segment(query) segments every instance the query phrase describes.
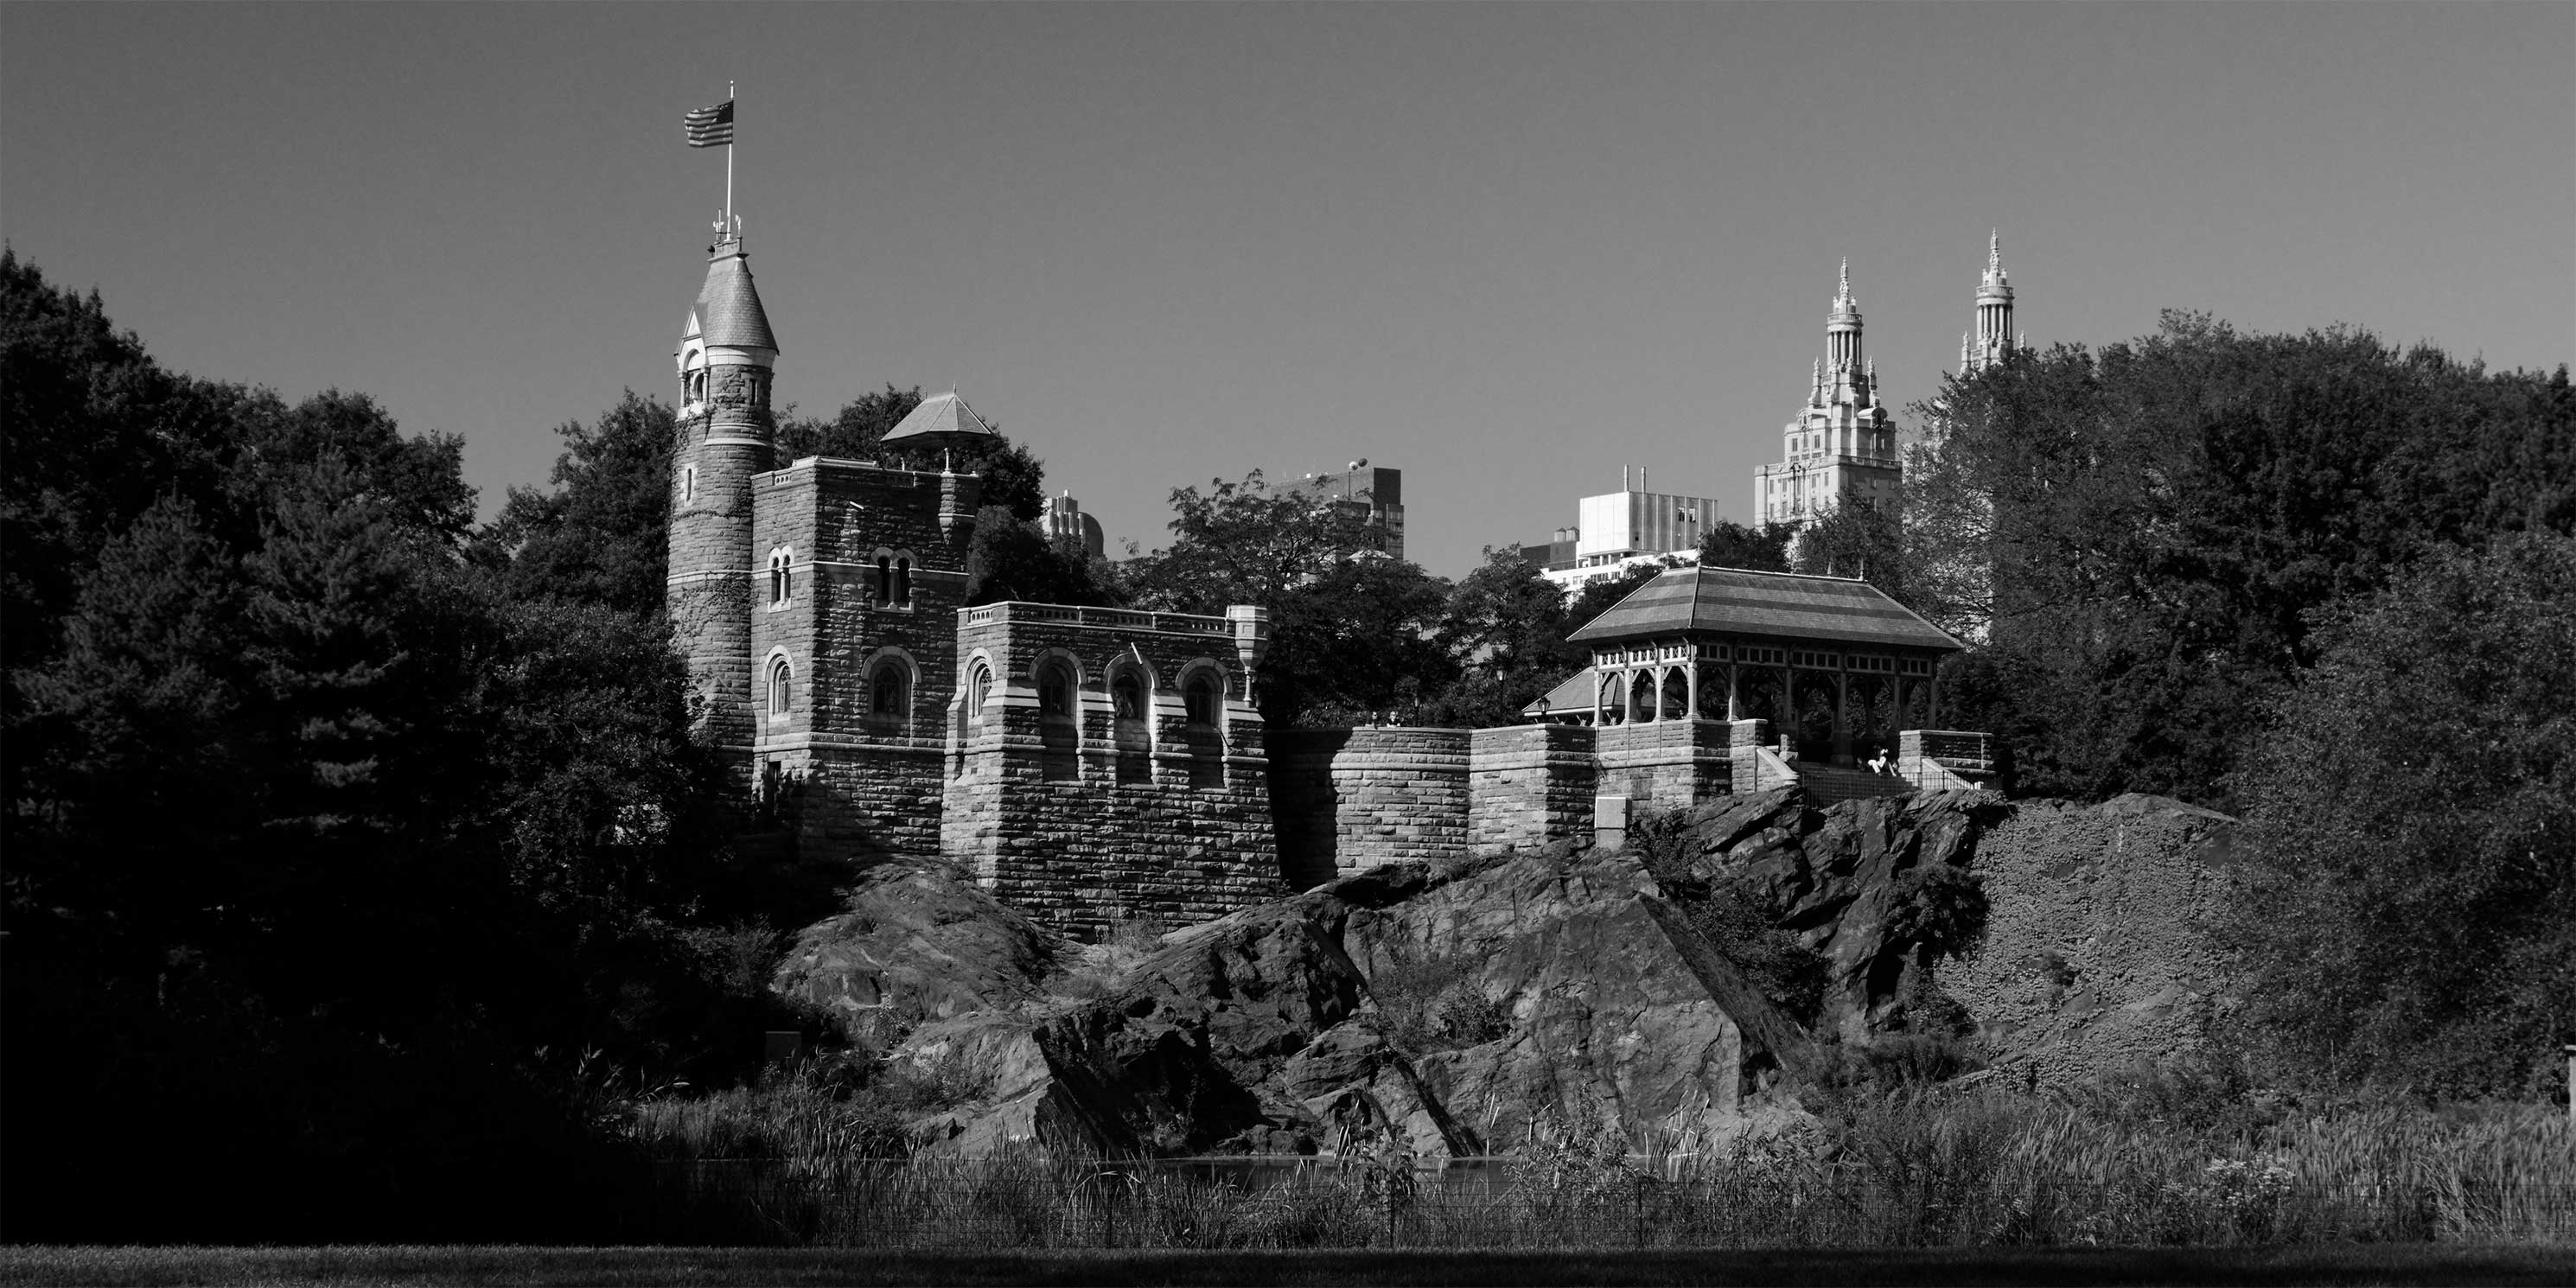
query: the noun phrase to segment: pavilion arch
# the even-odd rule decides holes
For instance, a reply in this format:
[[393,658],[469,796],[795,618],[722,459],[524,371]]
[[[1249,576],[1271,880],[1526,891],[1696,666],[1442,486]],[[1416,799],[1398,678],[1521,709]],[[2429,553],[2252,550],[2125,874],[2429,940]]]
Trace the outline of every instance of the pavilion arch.
[[1654,672],[1650,670],[1640,669],[1629,673],[1627,693],[1632,721],[1649,722],[1657,718],[1658,705],[1657,698],[1658,688]]
[[887,646],[874,651],[862,663],[860,671],[865,686],[866,710],[865,723],[872,731],[906,736],[911,732],[913,709],[919,690],[921,668],[909,652],[899,647]]
[[1691,681],[1685,666],[1674,666],[1661,669],[1660,704],[1656,717],[1661,720],[1677,720],[1690,718],[1692,714]]
[[1625,722],[1625,681],[1620,673],[1612,673],[1602,677],[1598,693],[1599,711],[1596,722],[1603,725],[1617,725]]

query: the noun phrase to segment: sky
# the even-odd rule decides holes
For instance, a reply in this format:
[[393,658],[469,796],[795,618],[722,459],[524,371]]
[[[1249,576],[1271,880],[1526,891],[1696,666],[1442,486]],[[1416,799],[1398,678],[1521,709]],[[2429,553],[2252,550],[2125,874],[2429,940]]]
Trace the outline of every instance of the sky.
[[736,208],[781,352],[776,396],[818,414],[885,384],[959,390],[1124,541],[1163,544],[1171,489],[1260,470],[1280,480],[1362,459],[1403,470],[1408,554],[1439,575],[1462,576],[1487,547],[1542,540],[1636,464],[1660,491],[1713,496],[1739,521],[1804,392],[1844,256],[1891,409],[1934,394],[1970,321],[1989,230],[1998,228],[2030,342],[2099,345],[2153,332],[2161,309],[2205,310],[2248,332],[2353,325],[2506,367],[2549,368],[2576,358],[2576,4],[832,5],[64,5],[0,4],[0,236],[59,285],[96,290],[166,366],[300,396],[331,387],[371,393],[410,431],[456,433],[488,515],[509,487],[543,485],[566,421],[595,419],[628,388],[673,397],[672,355],[724,194],[724,152],[683,146],[680,117],[739,84]]

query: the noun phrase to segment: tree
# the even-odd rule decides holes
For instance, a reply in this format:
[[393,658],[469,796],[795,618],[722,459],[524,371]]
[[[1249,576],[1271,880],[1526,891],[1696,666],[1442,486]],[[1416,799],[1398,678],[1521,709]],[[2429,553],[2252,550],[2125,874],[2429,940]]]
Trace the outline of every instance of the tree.
[[1787,553],[1797,530],[1795,525],[1775,523],[1754,527],[1720,519],[1709,526],[1699,547],[1698,562],[1701,566],[1784,572],[1792,571]]
[[1826,510],[1796,538],[1794,567],[1783,570],[1812,575],[1840,576],[1864,580],[1903,603],[1909,598],[1905,556],[1897,516],[1861,498],[1848,498]]
[[1914,409],[1933,430],[1909,480],[1903,570],[1932,569],[1935,620],[1987,619],[1984,646],[1959,664],[1960,717],[2006,737],[2024,790],[2091,798],[2138,789],[2224,806],[2245,720],[2316,658],[2307,620],[2314,609],[2380,589],[2411,564],[2443,546],[2479,547],[2503,532],[2576,528],[2576,407],[2563,374],[2490,373],[2423,347],[2402,354],[2355,330],[2244,338],[2204,317],[2169,313],[2159,334],[2092,353],[2070,345],[2024,355],[1946,384],[1939,399]]
[[631,613],[660,613],[664,602],[676,418],[669,405],[627,390],[619,402],[588,425],[572,420],[558,428],[565,445],[549,476],[550,490],[512,487],[500,512],[478,540],[477,558],[495,570],[512,599],[559,597],[609,605]]
[[974,605],[1014,600],[1061,604],[1115,606],[1120,600],[1103,567],[1097,567],[1077,540],[1051,539],[1033,523],[1020,519],[1005,505],[988,505],[979,510],[966,561],[966,604]]
[[2576,1041],[2576,690],[2576,539],[2554,534],[2506,536],[2484,553],[2441,550],[2385,590],[2322,619],[2319,663],[2277,702],[2249,756],[2242,789],[2250,808],[2237,849],[2246,889],[2228,935],[2246,973],[2239,1035],[2284,1074],[2307,1081],[2393,1086],[2443,1098],[2547,1095],[2562,1068],[2558,1044]]
[[1138,607],[1214,615],[1237,603],[1269,608],[1274,632],[1257,697],[1266,721],[1287,726],[1305,717],[1327,722],[1422,706],[1451,681],[1454,665],[1436,637],[1447,601],[1448,586],[1415,566],[1380,553],[1381,535],[1361,510],[1297,491],[1271,489],[1256,470],[1239,482],[1215,481],[1208,492],[1188,487],[1173,491],[1172,546],[1131,561],[1130,587]]
[[1545,579],[1537,565],[1522,556],[1517,547],[1485,548],[1486,563],[1460,581],[1449,596],[1440,638],[1463,667],[1459,678],[1442,695],[1430,719],[1442,724],[1488,727],[1520,723],[1523,709],[1585,663],[1588,654],[1567,643],[1568,611],[1563,589]]

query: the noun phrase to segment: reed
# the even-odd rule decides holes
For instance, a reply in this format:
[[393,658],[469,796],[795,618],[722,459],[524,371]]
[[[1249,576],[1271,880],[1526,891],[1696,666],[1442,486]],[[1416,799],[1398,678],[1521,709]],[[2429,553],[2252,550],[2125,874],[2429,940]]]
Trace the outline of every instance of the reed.
[[892,1155],[879,1110],[857,1111],[808,1083],[635,1108],[629,1128],[658,1159],[655,1238],[924,1249],[1215,1248],[1672,1248],[2268,1245],[2332,1241],[2576,1243],[2576,1146],[2563,1115],[2536,1107],[2425,1108],[2378,1105],[2201,1124],[2085,1097],[2004,1091],[1906,1092],[1844,1101],[1793,1130],[1723,1142],[1629,1141],[1601,1131],[1534,1136],[1520,1154],[1470,1169],[1422,1167],[1389,1141],[1353,1142],[1340,1154],[1304,1160],[1100,1160],[1024,1151],[977,1159]]

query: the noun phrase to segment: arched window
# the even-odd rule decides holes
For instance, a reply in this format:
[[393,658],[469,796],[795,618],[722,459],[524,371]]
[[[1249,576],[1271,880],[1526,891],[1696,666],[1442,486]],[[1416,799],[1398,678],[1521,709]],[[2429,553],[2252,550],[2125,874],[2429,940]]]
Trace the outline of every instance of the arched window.
[[1601,714],[1600,718],[1606,724],[1624,724],[1623,692],[1620,680],[1614,675],[1603,679],[1599,697]]
[[1059,657],[1041,661],[1036,668],[1039,707],[1040,777],[1047,781],[1073,781],[1080,777],[1079,747],[1081,734],[1077,723],[1075,671],[1067,661]]
[[968,716],[970,720],[980,721],[991,696],[993,685],[992,672],[988,664],[978,662],[971,673],[968,689]]
[[894,603],[892,561],[890,556],[880,555],[877,559],[877,600],[882,605],[890,605]]
[[896,605],[910,607],[912,598],[912,561],[908,558],[898,558],[895,563],[894,572],[893,601]]
[[1215,677],[1203,672],[1191,678],[1184,690],[1186,721],[1193,727],[1214,728],[1220,723],[1221,692]]
[[1640,671],[1635,674],[1630,691],[1635,718],[1640,721],[1653,721],[1656,717],[1656,688],[1655,679],[1651,672]]
[[1074,718],[1074,680],[1070,669],[1060,660],[1051,660],[1040,665],[1037,677],[1040,715],[1042,719],[1071,722]]
[[1224,747],[1221,727],[1222,709],[1222,689],[1219,677],[1202,669],[1191,676],[1183,684],[1185,723],[1181,736],[1190,756],[1188,767],[1191,786],[1195,788],[1222,788],[1225,784]]
[[1122,670],[1111,682],[1116,779],[1121,782],[1150,782],[1150,760],[1152,737],[1147,690],[1142,678],[1133,670]]
[[792,599],[792,551],[781,547],[769,555],[769,603],[773,608],[786,606]]
[[773,721],[786,719],[790,711],[792,696],[792,667],[788,659],[782,656],[773,659],[768,671],[767,702],[768,715]]
[[1689,680],[1682,668],[1674,667],[1666,671],[1662,687],[1662,704],[1659,719],[1684,719],[1691,715],[1689,695]]
[[911,699],[911,679],[909,669],[899,660],[889,657],[878,664],[871,678],[869,694],[869,718],[880,730],[901,731],[908,721]]

